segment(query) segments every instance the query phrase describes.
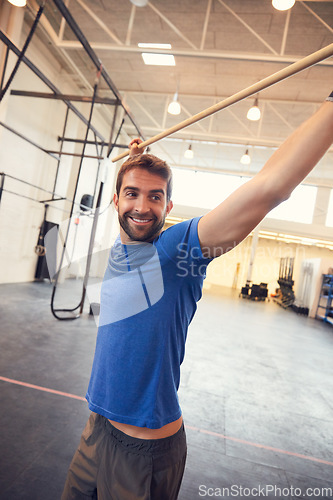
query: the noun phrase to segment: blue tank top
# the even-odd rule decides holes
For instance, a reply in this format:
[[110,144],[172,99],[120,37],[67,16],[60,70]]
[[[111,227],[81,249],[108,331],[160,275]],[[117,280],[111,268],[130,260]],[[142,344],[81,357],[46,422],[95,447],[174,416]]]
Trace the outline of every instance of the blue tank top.
[[95,353],[90,381],[86,397],[91,410],[115,421],[140,427],[159,428],[179,418],[181,414],[177,392],[180,381],[180,366],[184,358],[185,344],[188,328],[202,294],[202,286],[209,260],[203,257],[197,233],[198,217],[175,225],[162,232],[152,243],[122,244],[119,237],[112,248],[102,286],[100,314]]

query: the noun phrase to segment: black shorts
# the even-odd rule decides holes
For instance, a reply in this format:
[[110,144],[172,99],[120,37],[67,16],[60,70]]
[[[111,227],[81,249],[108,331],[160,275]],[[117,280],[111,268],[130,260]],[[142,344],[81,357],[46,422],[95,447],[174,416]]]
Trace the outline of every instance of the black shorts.
[[117,429],[104,417],[92,412],[81,437],[80,443],[71,463],[61,500],[97,499],[102,500],[176,500],[178,495],[184,471],[187,451],[185,430],[183,425],[176,434],[166,438],[149,440],[131,437]]

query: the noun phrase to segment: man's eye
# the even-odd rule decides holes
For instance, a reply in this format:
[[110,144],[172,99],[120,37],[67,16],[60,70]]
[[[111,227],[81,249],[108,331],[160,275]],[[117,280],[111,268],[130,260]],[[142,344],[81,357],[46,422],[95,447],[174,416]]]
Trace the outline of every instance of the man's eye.
[[157,195],[154,195],[152,198],[154,199],[152,200],[159,201],[160,199],[161,198]]
[[136,193],[132,192],[127,192],[127,196],[132,197],[136,195]]

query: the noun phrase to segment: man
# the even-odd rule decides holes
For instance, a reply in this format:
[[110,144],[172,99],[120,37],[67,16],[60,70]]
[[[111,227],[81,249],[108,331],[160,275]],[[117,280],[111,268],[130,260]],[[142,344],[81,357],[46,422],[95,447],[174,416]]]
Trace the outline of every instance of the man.
[[70,467],[62,499],[97,498],[101,500],[177,500],[186,460],[186,439],[177,394],[188,326],[192,319],[201,293],[206,268],[210,261],[242,241],[270,210],[289,197],[292,191],[314,167],[333,141],[333,102],[325,102],[311,118],[297,129],[274,154],[261,171],[216,208],[203,217],[189,220],[162,231],[165,219],[172,209],[171,192],[171,172],[166,163],[152,155],[139,154],[138,139],[131,141],[131,156],[120,168],[114,202],[120,225],[120,236],[111,251],[101,293],[101,310],[94,362],[87,397],[91,414]]

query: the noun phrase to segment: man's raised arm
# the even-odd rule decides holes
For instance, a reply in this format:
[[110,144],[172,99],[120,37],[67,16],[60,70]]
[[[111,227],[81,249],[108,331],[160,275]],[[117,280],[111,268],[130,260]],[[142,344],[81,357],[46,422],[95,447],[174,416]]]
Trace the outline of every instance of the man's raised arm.
[[229,250],[244,239],[265,216],[268,212],[280,203],[288,199],[293,190],[306,176],[314,167],[333,142],[333,102],[325,101],[317,112],[299,127],[280,147],[271,157],[260,172],[253,178],[234,192],[218,206],[200,219],[198,227],[198,235],[204,254],[210,257],[217,256]]

